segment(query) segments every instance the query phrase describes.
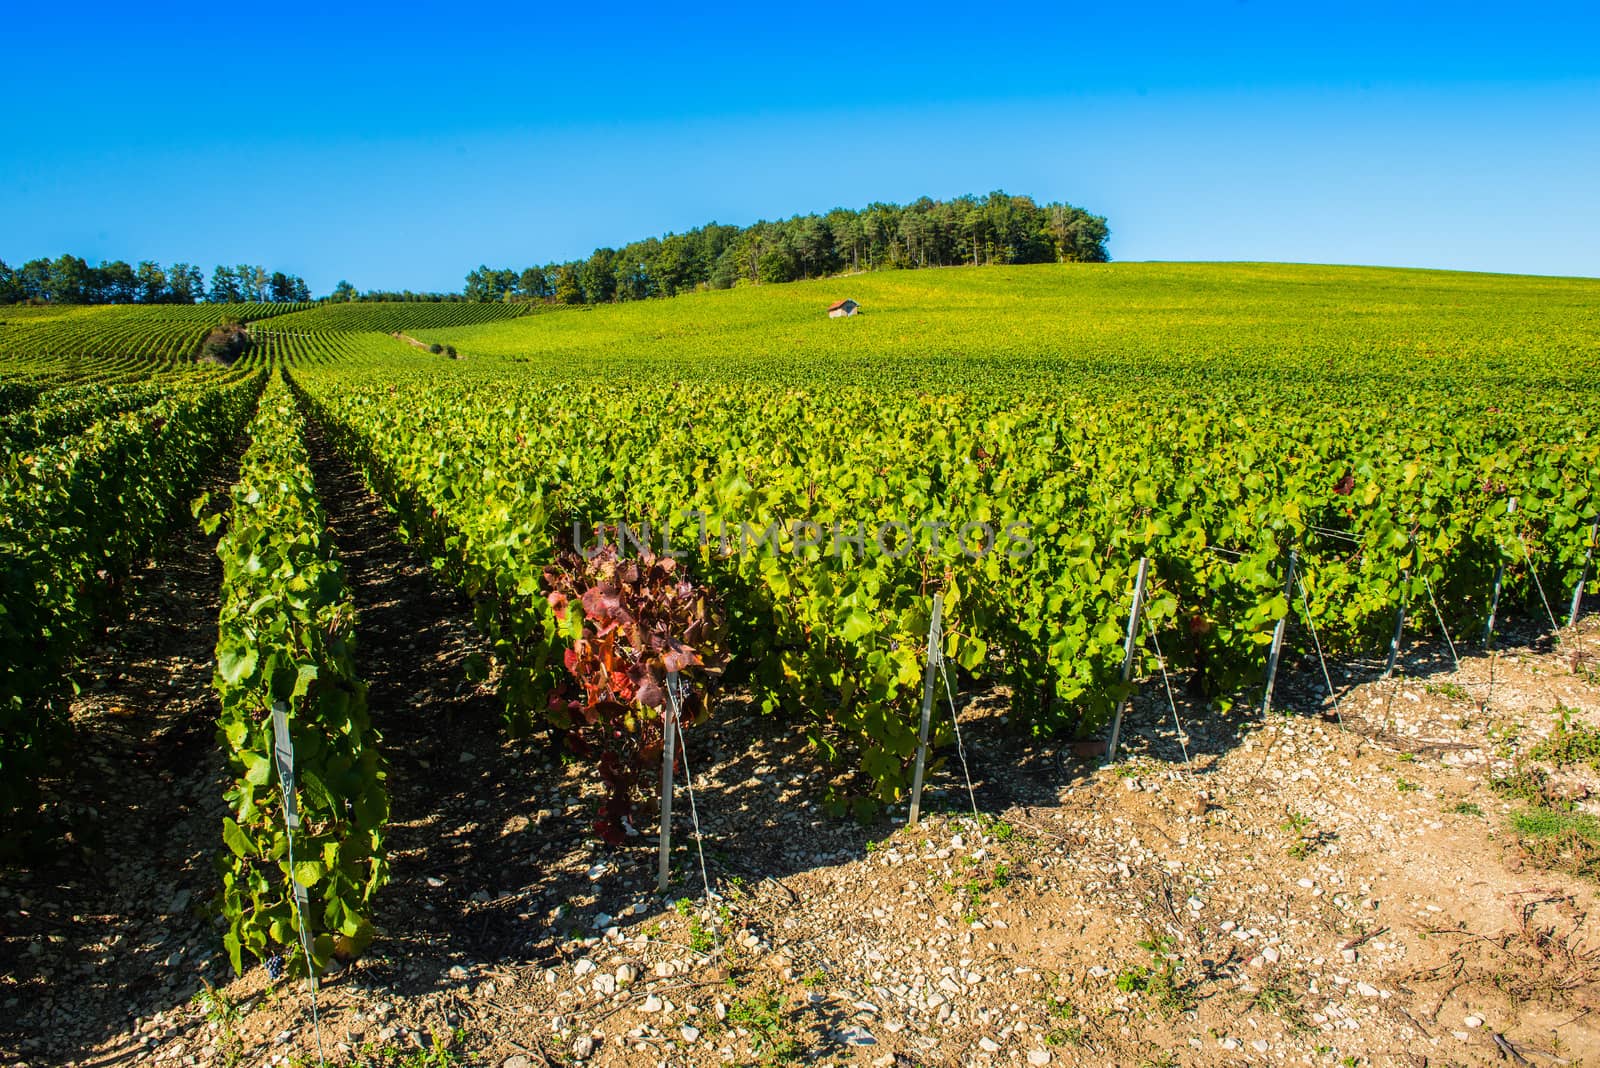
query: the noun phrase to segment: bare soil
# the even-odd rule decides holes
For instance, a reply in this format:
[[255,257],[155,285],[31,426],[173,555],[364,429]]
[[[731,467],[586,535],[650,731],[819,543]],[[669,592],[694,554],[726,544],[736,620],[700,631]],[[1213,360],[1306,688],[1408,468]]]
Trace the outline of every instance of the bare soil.
[[404,333],[396,331],[390,335],[394,338],[412,346],[425,351],[429,350],[429,344]]
[[[1592,614],[1561,645],[1531,629],[1512,632],[1495,655],[1413,647],[1395,680],[1378,680],[1381,662],[1335,663],[1336,707],[1315,658],[1284,665],[1273,718],[1202,712],[1176,687],[1180,735],[1160,677],[1146,681],[1129,715],[1124,758],[1108,769],[1012,731],[1002,689],[957,688],[964,753],[942,753],[921,825],[906,828],[904,810],[870,826],[827,813],[818,799],[832,775],[789,723],[755,715],[745,694],[723,694],[712,722],[687,737],[694,796],[678,795],[672,888],[656,893],[654,828],[623,849],[607,849],[587,831],[599,786],[543,737],[505,742],[495,695],[465,676],[477,644],[469,607],[397,538],[391,519],[348,468],[314,440],[319,486],[361,610],[360,654],[391,765],[393,878],[377,907],[380,938],[366,957],[323,981],[317,1000],[321,1047],[329,1063],[530,1066],[554,1064],[1175,1065],[1600,1065],[1600,928],[1595,881],[1569,872],[1583,857],[1524,848],[1512,820],[1529,805],[1490,786],[1530,758],[1559,717],[1600,729],[1600,683],[1574,650],[1600,651],[1600,627]],[[12,1064],[315,1064],[318,1046],[309,988],[252,971],[234,978],[203,915],[221,791],[211,729],[204,545],[191,571],[147,574],[144,606],[96,659],[91,675],[128,665],[80,703],[85,751],[77,794],[119,830],[64,868],[0,878],[4,965],[0,1059]],[[1600,772],[1543,762],[1561,796],[1594,813]]]

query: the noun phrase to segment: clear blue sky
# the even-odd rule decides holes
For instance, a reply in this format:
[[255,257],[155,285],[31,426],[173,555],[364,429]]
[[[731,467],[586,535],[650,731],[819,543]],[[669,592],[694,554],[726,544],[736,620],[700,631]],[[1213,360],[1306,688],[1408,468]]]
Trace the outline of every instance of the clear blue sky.
[[1041,6],[838,5],[809,9],[608,4],[441,6],[339,4],[334,14],[287,6],[88,4],[12,7],[0,83],[0,257],[10,263],[70,251],[90,259],[257,263],[302,274],[319,294],[344,277],[360,288],[456,289],[476,264],[522,267],[713,220],[732,223],[885,200],[1003,190],[1074,203],[1109,217],[1114,259],[1247,259],[1363,263],[1600,276],[1600,5],[1200,4]]

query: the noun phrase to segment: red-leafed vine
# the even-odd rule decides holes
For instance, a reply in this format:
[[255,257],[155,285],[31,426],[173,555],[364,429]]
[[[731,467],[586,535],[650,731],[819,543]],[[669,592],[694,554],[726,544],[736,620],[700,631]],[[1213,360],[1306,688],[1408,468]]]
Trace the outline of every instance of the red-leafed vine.
[[613,546],[592,555],[568,554],[544,572],[548,600],[570,645],[564,654],[565,677],[550,697],[551,721],[567,731],[567,745],[578,756],[596,760],[609,793],[593,821],[596,834],[612,845],[621,844],[644,790],[658,792],[664,738],[662,713],[669,707],[668,675],[677,671],[682,686],[678,713],[684,726],[703,721],[708,714],[707,685],[719,672],[725,657],[717,612],[710,591],[692,580],[674,558],[649,556],[621,559]]

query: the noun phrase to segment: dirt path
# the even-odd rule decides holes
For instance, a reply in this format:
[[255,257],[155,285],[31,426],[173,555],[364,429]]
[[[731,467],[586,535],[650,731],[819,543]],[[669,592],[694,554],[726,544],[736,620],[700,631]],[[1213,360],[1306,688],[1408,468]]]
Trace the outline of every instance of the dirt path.
[[479,649],[469,600],[444,585],[399,536],[392,516],[313,427],[307,437],[319,494],[358,609],[358,665],[369,686],[369,706],[389,765],[391,882],[380,899],[377,922],[384,939],[378,954],[362,962],[371,979],[411,992],[432,988],[454,962],[504,955],[524,942],[503,913],[481,910],[473,899],[494,879],[493,887],[520,886],[536,876],[523,849],[503,838],[501,826],[484,823],[483,815],[519,810],[529,802],[521,749],[505,745],[499,701],[492,689],[466,680],[466,659]]
[[[84,692],[71,708],[76,740],[60,778],[45,783],[51,814],[73,829],[60,839],[55,853],[26,870],[0,871],[0,1063],[18,1057],[31,1064],[58,1063],[98,1055],[130,1057],[164,1027],[152,1017],[186,1003],[205,975],[222,979],[218,940],[199,910],[216,885],[211,863],[223,808],[222,759],[213,739],[218,706],[210,685],[221,574],[213,543],[191,522],[172,531],[163,559],[128,580],[128,613],[112,624],[79,673]],[[209,488],[224,493],[234,473],[231,468]]]
[[426,351],[430,351],[430,345],[402,332],[396,331],[391,334],[392,337],[419,349]]

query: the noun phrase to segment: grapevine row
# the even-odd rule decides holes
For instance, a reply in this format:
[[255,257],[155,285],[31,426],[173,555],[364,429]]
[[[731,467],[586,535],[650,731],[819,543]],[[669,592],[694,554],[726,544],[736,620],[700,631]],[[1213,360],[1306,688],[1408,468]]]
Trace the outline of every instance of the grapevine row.
[[358,302],[354,303],[329,303],[275,319],[270,325],[270,330],[292,333],[363,332],[391,333],[425,329],[436,329],[509,320],[523,316],[531,310],[531,305],[511,303],[440,302]]
[[[623,518],[672,528],[692,567],[723,592],[743,663],[768,708],[804,712],[816,743],[831,750],[842,736],[859,754],[875,802],[898,800],[914,743],[914,704],[931,593],[947,596],[947,655],[971,673],[1009,677],[1019,712],[1043,734],[1094,730],[1124,692],[1118,670],[1130,582],[1140,556],[1154,562],[1148,616],[1164,650],[1221,706],[1260,679],[1264,644],[1289,608],[1281,567],[1291,547],[1300,554],[1309,610],[1325,644],[1340,652],[1374,648],[1386,635],[1396,608],[1430,594],[1457,636],[1483,620],[1492,572],[1507,563],[1511,597],[1531,604],[1536,590],[1525,561],[1539,561],[1547,583],[1574,583],[1597,502],[1593,474],[1600,450],[1575,411],[1548,405],[1537,422],[1455,404],[1431,414],[1374,404],[1358,412],[1328,412],[1285,393],[1267,410],[1250,395],[1170,404],[1084,395],[1037,401],[1009,395],[902,396],[840,386],[813,391],[692,386],[635,388],[517,385],[502,365],[480,385],[470,371],[439,385],[388,360],[391,387],[362,387],[359,364],[310,369],[300,377],[318,412],[461,583],[496,606],[483,620],[507,665],[507,698],[514,723],[526,728],[549,661],[549,623],[536,597],[537,575],[573,522]],[[1024,523],[1032,550],[971,555],[955,534],[975,522],[997,533]],[[724,552],[722,530],[760,532],[776,521],[786,526],[775,551]],[[904,519],[919,529],[904,554],[881,551],[876,532]],[[815,523],[828,537],[789,534],[792,522]],[[696,524],[714,532],[701,546]]]
[[[271,381],[249,430],[252,441],[244,456],[217,551],[225,569],[214,684],[222,704],[218,735],[233,773],[223,831],[221,912],[229,927],[223,939],[234,968],[242,971],[246,953],[261,959],[301,944],[302,916],[309,926],[316,968],[359,953],[372,938],[371,899],[388,877],[383,834],[388,815],[386,774],[354,659],[354,609],[307,463],[301,416],[281,379]],[[300,826],[291,845],[279,777],[273,766],[273,706],[284,708],[294,752]],[[295,884],[307,891],[304,913],[294,907]],[[307,968],[301,953],[295,967]]]
[[7,451],[0,472],[0,825],[26,813],[35,798],[36,780],[66,739],[72,665],[128,570],[152,552],[158,540],[243,426],[261,384],[259,377],[199,391],[173,394],[141,410],[107,416],[76,435],[26,451]]

